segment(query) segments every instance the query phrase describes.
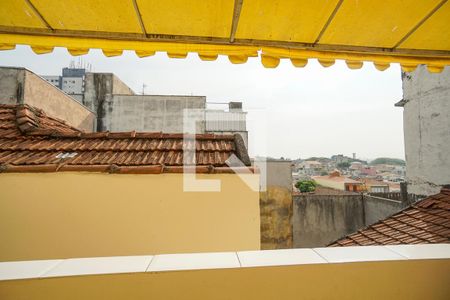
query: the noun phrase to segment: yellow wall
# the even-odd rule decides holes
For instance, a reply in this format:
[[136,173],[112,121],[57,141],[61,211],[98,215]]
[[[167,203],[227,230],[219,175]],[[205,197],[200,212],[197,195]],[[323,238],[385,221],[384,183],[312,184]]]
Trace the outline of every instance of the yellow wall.
[[293,237],[292,218],[293,212],[292,191],[284,187],[276,186],[268,186],[266,191],[260,193],[261,226],[261,249],[279,249],[292,248],[293,244]]
[[106,299],[110,300],[141,299],[253,299],[263,300],[268,299],[340,299],[393,299],[398,300],[449,299],[450,291],[449,277],[450,273],[450,259],[438,259],[436,260],[414,260],[367,262],[265,267],[183,271],[81,276],[0,281],[0,300],[20,300],[30,299],[37,300]]
[[[251,190],[236,174],[220,174],[198,175],[199,178],[220,179],[222,183],[222,192],[183,192],[183,174],[136,175],[88,173],[8,173],[0,174],[0,261],[79,257],[152,254],[165,253],[226,251],[260,249],[259,193]],[[246,175],[257,183],[260,175]]]

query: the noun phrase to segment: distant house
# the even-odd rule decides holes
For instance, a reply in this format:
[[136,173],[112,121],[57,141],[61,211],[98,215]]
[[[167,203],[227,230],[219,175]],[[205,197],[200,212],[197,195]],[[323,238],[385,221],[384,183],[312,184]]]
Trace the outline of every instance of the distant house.
[[321,162],[317,161],[304,161],[299,164],[298,165],[298,169],[299,173],[306,175],[311,175],[309,176],[315,175],[319,175],[323,169],[323,165]]
[[351,179],[347,177],[342,176],[338,171],[335,171],[325,176],[312,176],[313,180],[318,184],[322,186],[336,189],[340,190],[358,192],[364,191],[364,185],[362,182]]
[[367,192],[376,193],[386,193],[390,191],[390,186],[389,184],[385,182],[372,179],[364,178],[360,180],[364,183],[364,184],[366,188]]
[[342,163],[350,162],[351,160],[351,158],[343,155],[344,154],[337,154],[339,155],[335,155],[331,156],[331,160],[337,164]]
[[368,166],[364,166],[360,169],[360,173],[361,175],[370,176],[375,176],[377,175],[377,171],[375,167]]
[[361,170],[363,168],[363,164],[360,162],[351,162],[349,169],[352,170]]

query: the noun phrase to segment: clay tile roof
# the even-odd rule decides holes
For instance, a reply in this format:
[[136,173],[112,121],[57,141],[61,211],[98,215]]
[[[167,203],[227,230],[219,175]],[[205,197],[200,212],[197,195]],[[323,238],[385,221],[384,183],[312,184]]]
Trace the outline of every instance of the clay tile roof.
[[32,172],[75,171],[97,171],[127,173],[144,173],[183,172],[183,143],[187,142],[187,148],[193,151],[188,160],[188,164],[194,166],[194,159],[197,172],[209,173],[216,171],[222,173],[231,171],[225,161],[234,154],[246,165],[250,165],[248,154],[242,139],[239,135],[225,135],[203,134],[196,135],[195,139],[183,139],[183,134],[166,134],[158,132],[98,132],[88,133],[80,131],[68,125],[63,121],[49,117],[41,110],[25,105],[0,105],[0,172]]
[[445,243],[450,243],[450,189],[443,188],[440,193],[426,198],[391,216],[334,242],[328,245],[332,247],[343,246],[354,246],[408,244]]

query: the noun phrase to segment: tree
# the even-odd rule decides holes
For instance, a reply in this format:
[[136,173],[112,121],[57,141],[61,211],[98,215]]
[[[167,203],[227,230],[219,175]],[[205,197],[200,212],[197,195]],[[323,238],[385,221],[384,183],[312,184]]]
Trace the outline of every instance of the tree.
[[295,185],[295,187],[299,189],[301,193],[311,192],[315,191],[316,187],[316,185],[315,181],[309,180],[300,180],[302,181],[298,181]]
[[348,169],[350,167],[350,163],[348,162],[340,162],[342,163],[338,163],[337,166],[339,169]]

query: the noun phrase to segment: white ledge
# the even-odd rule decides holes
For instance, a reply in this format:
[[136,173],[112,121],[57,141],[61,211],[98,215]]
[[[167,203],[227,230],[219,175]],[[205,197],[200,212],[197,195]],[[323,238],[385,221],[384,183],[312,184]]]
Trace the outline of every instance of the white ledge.
[[345,263],[379,261],[430,259],[450,259],[450,244],[426,244],[420,245],[371,246],[361,247],[339,247],[304,249],[295,249],[233,252],[203,253],[175,254],[166,254],[151,256],[126,256],[110,257],[76,258],[57,260],[48,260],[0,262],[0,281],[7,280],[91,275],[127,273],[163,272],[207,269],[244,268],[258,267],[287,266],[339,263]]

